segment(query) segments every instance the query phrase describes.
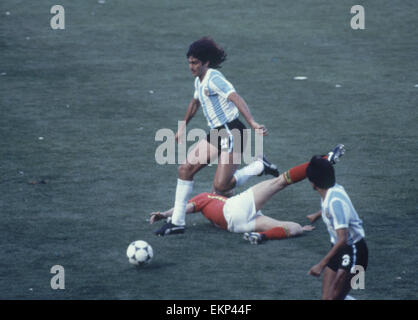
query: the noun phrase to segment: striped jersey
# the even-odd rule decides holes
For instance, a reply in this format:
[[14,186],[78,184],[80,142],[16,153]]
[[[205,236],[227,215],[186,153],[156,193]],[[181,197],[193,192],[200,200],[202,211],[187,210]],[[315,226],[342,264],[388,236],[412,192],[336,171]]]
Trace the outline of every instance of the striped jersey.
[[343,228],[347,228],[348,234],[347,244],[351,245],[362,239],[366,235],[362,226],[362,222],[353,206],[349,197],[345,190],[342,186],[335,184],[336,185],[328,190],[324,200],[321,199],[322,218],[329,232],[331,242],[335,244],[338,238],[336,230]]
[[195,80],[195,87],[194,98],[199,100],[201,106],[209,127],[214,128],[221,126],[238,118],[239,114],[239,110],[232,102],[227,100],[227,97],[233,92],[235,92],[233,85],[217,70],[209,68],[206,73],[204,78],[201,82],[198,76]]

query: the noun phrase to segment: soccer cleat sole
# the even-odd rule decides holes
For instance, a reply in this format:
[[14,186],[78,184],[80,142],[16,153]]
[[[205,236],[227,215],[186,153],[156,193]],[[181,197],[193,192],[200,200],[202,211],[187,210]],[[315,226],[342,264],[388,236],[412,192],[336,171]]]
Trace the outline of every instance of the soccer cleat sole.
[[328,155],[328,159],[331,164],[336,164],[345,153],[345,146],[342,144],[338,144]]

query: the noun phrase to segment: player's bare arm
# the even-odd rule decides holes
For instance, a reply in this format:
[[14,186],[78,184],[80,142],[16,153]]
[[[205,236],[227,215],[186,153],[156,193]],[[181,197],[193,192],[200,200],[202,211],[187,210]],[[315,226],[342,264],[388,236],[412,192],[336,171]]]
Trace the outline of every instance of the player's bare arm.
[[238,94],[236,92],[232,92],[228,97],[228,100],[234,103],[234,104],[246,120],[249,125],[255,130],[257,130],[256,132],[261,134],[264,136],[268,135],[267,134],[267,128],[263,125],[260,124],[256,122],[252,116],[248,106],[244,99]]
[[[151,225],[152,224],[157,221],[164,219],[165,219],[172,216],[174,209],[175,208],[172,208],[168,210],[163,212],[158,211],[150,213],[150,217],[149,221]],[[188,203],[186,207],[186,214],[194,213],[195,211],[194,212],[195,207],[193,203]]]
[[348,233],[347,228],[344,228],[336,230],[338,238],[337,242],[336,243],[327,254],[319,263],[315,265],[309,270],[308,274],[311,275],[318,277],[320,276],[325,267],[334,255],[343,247],[347,244]]
[[194,97],[189,104],[185,115],[183,125],[181,126],[176,134],[175,138],[178,143],[182,143],[184,141],[179,140],[182,136],[185,129],[185,127],[194,116],[200,105],[200,103],[198,99],[194,99]]
[[307,215],[307,219],[311,222],[309,223],[314,223],[320,216],[321,218],[321,210],[319,210],[319,211],[309,215]]

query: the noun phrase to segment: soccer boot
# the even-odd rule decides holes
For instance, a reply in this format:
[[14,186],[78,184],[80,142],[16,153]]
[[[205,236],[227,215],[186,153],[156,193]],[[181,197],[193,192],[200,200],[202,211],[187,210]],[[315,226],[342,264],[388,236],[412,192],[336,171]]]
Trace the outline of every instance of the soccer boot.
[[345,152],[345,148],[343,144],[338,144],[332,151],[328,153],[328,161],[332,164],[336,164],[339,160],[344,154]]
[[263,155],[262,159],[261,156],[258,160],[262,162],[264,166],[264,167],[263,171],[257,176],[261,176],[263,174],[267,175],[271,175],[275,177],[278,177],[280,173],[279,172],[278,167],[267,160],[265,156]]
[[177,234],[183,234],[185,231],[185,227],[183,226],[177,226],[170,222],[166,222],[163,226],[154,232],[157,236],[161,236]]
[[265,238],[262,234],[255,232],[246,232],[248,233],[244,233],[243,239],[248,241],[252,244],[259,244],[263,242],[264,242]]

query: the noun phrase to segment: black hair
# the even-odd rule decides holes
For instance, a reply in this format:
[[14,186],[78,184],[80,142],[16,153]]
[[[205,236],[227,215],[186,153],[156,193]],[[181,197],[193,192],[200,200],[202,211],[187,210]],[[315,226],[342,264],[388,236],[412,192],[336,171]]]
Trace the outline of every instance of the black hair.
[[334,186],[336,181],[334,169],[330,162],[322,157],[317,155],[317,156],[312,157],[308,166],[306,170],[306,174],[309,180],[317,187],[322,189],[326,189],[330,188]]
[[191,56],[199,60],[204,64],[209,61],[209,68],[221,68],[221,63],[225,61],[227,56],[223,48],[220,47],[212,38],[208,37],[204,37],[192,43],[189,48],[187,54],[187,59]]

